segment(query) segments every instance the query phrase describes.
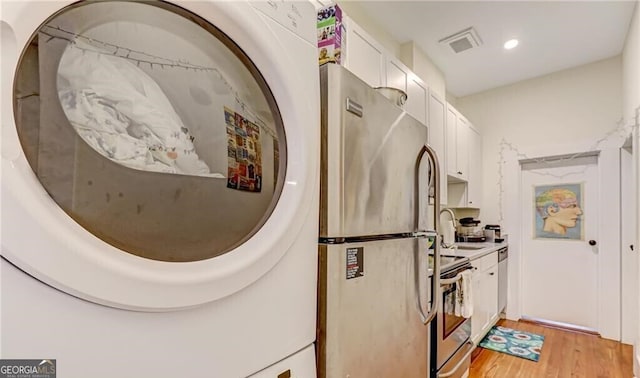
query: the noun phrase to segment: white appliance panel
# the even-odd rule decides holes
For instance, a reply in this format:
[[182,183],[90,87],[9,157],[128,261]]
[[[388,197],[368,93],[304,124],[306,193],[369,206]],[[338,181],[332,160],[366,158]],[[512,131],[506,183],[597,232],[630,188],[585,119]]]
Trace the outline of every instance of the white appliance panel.
[[[289,161],[280,198],[270,217],[253,237],[224,256],[185,264],[175,264],[141,258],[125,253],[93,236],[64,214],[45,192],[29,167],[23,153],[12,159],[2,156],[4,221],[3,255],[39,279],[90,300],[112,306],[159,311],[194,306],[232,294],[255,281],[273,267],[289,248],[315,206],[311,198],[316,181],[317,130],[308,114],[317,114],[317,86],[313,85],[317,75],[314,47],[245,3],[187,2],[181,5],[197,14],[206,15],[211,22],[225,32],[249,54],[264,76],[277,102],[283,121],[288,142],[286,150]],[[65,3],[37,3],[25,2],[11,12],[3,12],[7,25],[17,25],[13,30],[17,47],[21,48],[32,35],[23,28],[25,24],[35,28]],[[3,140],[9,151],[21,148],[14,130],[11,137]],[[3,67],[16,65],[11,53],[3,54]],[[3,108],[10,109],[12,96],[2,97]],[[13,72],[3,71],[6,82],[13,82]],[[38,238],[24,237],[24,232],[37,233]],[[3,129],[16,129],[5,122]],[[307,93],[302,102],[299,93]],[[106,286],[95,282],[110,282]],[[96,280],[85,280],[90,275]],[[275,55],[274,47],[281,51]],[[294,52],[306,51],[307,55]],[[52,251],[43,255],[42,250]]]
[[[157,376],[164,377],[206,375],[218,377],[245,377],[260,371],[310,346],[315,338],[318,210],[319,94],[316,49],[315,44],[296,34],[247,2],[173,1],[176,5],[204,18],[231,38],[258,68],[274,98],[284,126],[287,145],[282,147],[288,162],[283,177],[282,192],[270,216],[253,236],[229,252],[215,258],[179,263],[152,260],[124,252],[88,232],[65,213],[44,190],[29,164],[16,132],[14,113],[9,111],[2,112],[2,253],[1,271],[3,311],[1,321],[3,358],[56,358],[61,377]],[[13,83],[20,53],[40,24],[72,1],[43,2],[25,1],[3,3],[0,18],[2,30],[2,109],[13,109]],[[303,20],[316,18],[312,3],[294,2]],[[307,356],[295,363],[305,372],[315,370]],[[316,35],[313,23],[308,28]]]

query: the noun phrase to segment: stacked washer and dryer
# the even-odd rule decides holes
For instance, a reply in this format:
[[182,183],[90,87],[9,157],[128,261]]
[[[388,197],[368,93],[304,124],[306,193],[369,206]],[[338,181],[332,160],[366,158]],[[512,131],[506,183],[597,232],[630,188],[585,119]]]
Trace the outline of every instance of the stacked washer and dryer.
[[59,377],[178,377],[315,376],[315,336],[318,214],[319,90],[316,55],[315,10],[310,2],[106,1],[3,2],[1,16],[2,124],[1,357],[6,358],[56,359]]

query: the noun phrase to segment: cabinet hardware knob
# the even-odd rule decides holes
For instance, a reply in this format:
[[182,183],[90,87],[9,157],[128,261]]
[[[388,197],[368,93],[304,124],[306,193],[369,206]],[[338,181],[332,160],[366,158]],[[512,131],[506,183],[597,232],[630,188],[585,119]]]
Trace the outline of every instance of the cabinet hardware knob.
[[462,175],[462,172],[460,171],[456,172],[460,175]]
[[494,272],[493,272],[488,273],[492,276],[496,273]]
[[598,243],[594,240],[589,240],[589,245],[594,246]]

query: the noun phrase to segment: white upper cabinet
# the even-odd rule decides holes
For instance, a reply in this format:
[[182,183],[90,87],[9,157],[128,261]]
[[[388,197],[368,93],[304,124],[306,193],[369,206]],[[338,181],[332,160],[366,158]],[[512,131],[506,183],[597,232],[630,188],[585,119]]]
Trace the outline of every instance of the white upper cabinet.
[[457,158],[456,165],[456,172],[459,178],[463,180],[468,180],[469,174],[469,123],[465,117],[458,113],[458,117],[456,126],[457,128],[457,149],[456,154]]
[[404,106],[406,112],[427,126],[429,130],[428,142],[438,154],[442,174],[440,188],[440,203],[452,207],[470,207],[479,208],[482,195],[482,139],[480,134],[460,112],[428,88],[424,81],[418,77],[406,66],[349,17],[345,16],[344,21],[346,36],[343,47],[344,66],[372,87],[390,87],[404,91],[407,95],[407,100]]
[[427,125],[427,103],[428,89],[425,83],[419,78],[407,67],[398,59],[390,55],[387,55],[386,66],[386,86],[402,90],[407,94],[407,99],[404,108],[407,112],[422,123]]
[[345,46],[345,67],[372,87],[389,87],[399,89],[408,95],[404,109],[411,115],[427,126],[427,106],[428,86],[397,58],[385,50],[380,44],[349,17],[345,17],[346,37]]
[[456,182],[468,180],[469,163],[468,146],[468,132],[469,124],[465,117],[457,111],[454,107],[447,103],[447,116],[446,120],[447,138],[447,172],[451,181]]
[[480,134],[476,129],[469,125],[468,139],[469,145],[469,169],[467,189],[468,195],[467,201],[469,207],[473,207],[480,208],[481,204],[482,194],[482,138]]
[[346,50],[344,55],[345,59],[344,66],[372,87],[377,87],[386,86],[386,77],[385,56],[383,47],[363,29],[349,17],[344,17],[346,30]]
[[386,85],[384,86],[395,88],[407,93],[407,82],[409,74],[409,69],[397,59],[388,55],[387,54],[385,65],[386,70],[385,74],[386,80]]
[[407,79],[407,90],[408,98],[404,109],[415,118],[424,124],[430,127],[428,120],[428,102],[429,90],[425,83],[418,77],[414,73],[410,73]]
[[440,190],[440,203],[446,205],[447,203],[447,175],[446,162],[447,158],[446,141],[446,102],[439,97],[433,90],[428,90],[428,120],[427,124],[429,128],[429,145],[436,151],[439,161],[441,171]]
[[465,117],[447,102],[446,115],[446,135],[448,186],[448,207],[467,207],[480,208],[482,196],[482,136]]
[[446,148],[447,158],[446,160],[447,172],[450,177],[458,177],[457,160],[458,160],[457,153],[458,149],[457,144],[457,131],[458,133],[457,125],[458,113],[454,107],[447,103],[446,110]]

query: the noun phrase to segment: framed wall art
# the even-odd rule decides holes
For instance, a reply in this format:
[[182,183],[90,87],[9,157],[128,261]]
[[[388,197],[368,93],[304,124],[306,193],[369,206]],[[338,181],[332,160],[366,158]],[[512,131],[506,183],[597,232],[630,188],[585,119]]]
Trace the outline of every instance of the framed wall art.
[[574,183],[570,184],[563,184],[534,186],[534,205],[535,209],[534,238],[584,240],[583,214],[583,187],[582,183]]

